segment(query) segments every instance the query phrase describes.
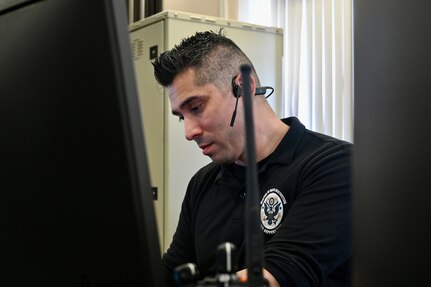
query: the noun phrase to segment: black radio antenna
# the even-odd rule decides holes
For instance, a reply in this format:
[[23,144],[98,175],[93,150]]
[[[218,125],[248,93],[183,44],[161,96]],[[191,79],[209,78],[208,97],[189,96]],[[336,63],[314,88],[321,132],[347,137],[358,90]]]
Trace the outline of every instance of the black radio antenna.
[[244,107],[246,146],[247,171],[246,176],[247,199],[246,200],[246,224],[245,228],[246,244],[246,262],[248,282],[248,286],[255,287],[260,287],[264,286],[264,281],[262,271],[262,249],[263,241],[260,226],[259,214],[260,210],[259,202],[258,183],[256,161],[256,152],[254,132],[253,110],[252,106],[251,83],[251,67],[248,65],[242,65],[240,69],[242,76],[242,84],[244,99]]

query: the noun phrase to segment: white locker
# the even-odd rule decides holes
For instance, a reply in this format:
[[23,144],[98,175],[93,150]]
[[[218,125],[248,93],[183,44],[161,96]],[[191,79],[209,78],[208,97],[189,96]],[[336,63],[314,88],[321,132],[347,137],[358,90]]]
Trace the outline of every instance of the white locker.
[[195,143],[186,141],[183,132],[183,127],[176,117],[171,115],[170,102],[163,88],[159,86],[154,78],[151,62],[155,56],[179,43],[184,38],[192,35],[196,32],[210,30],[217,31],[223,27],[226,36],[232,39],[249,57],[254,65],[262,85],[274,87],[275,91],[269,100],[275,111],[281,116],[281,98],[283,91],[282,79],[283,33],[281,28],[259,26],[251,24],[207,16],[167,10],[130,25],[130,33],[136,71],[142,116],[150,169],[152,185],[157,188],[157,200],[154,200],[159,231],[159,236],[163,251],[167,249],[175,231],[182,202],[189,180],[198,169],[211,161],[203,155]]

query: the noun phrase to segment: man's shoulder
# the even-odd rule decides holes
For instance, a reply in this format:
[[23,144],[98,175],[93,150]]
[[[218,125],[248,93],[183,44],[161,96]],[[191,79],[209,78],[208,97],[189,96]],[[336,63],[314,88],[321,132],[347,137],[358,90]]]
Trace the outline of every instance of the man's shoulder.
[[202,167],[197,171],[195,175],[206,175],[214,172],[220,170],[220,165],[213,162],[211,162],[206,165]]
[[351,163],[352,149],[353,145],[346,141],[324,134],[313,131],[307,130],[306,131],[303,138],[295,154],[295,161],[302,166],[302,172],[305,174],[310,174],[310,172],[317,173],[325,173],[331,170],[333,171],[337,170],[339,174],[343,174],[349,171]]
[[198,170],[193,176],[189,182],[185,198],[191,200],[191,206],[194,206],[196,201],[200,196],[201,193],[211,188],[215,182],[220,170],[220,165],[211,162]]
[[313,145],[320,150],[324,150],[341,151],[345,152],[345,153],[350,155],[353,144],[347,141],[345,141],[329,135],[313,131],[306,129],[305,134],[304,140],[309,141],[311,145]]
[[287,164],[302,162],[305,163],[315,158],[324,155],[328,156],[334,153],[340,154],[346,158],[350,156],[352,144],[346,141],[321,133],[307,129],[296,117],[286,118],[281,120],[290,127],[288,131],[273,154],[273,161],[276,161]]
[[211,162],[206,165],[200,168],[193,176],[191,181],[197,184],[204,182],[208,182],[208,180],[214,177],[215,178],[219,172],[221,166],[213,162]]

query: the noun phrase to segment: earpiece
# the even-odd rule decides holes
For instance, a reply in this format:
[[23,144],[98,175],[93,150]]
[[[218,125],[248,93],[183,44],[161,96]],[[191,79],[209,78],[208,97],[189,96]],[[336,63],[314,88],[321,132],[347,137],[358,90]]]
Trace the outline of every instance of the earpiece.
[[235,82],[236,77],[233,77],[232,80],[232,85],[233,93],[236,98],[240,97],[242,93],[242,88],[237,84]]
[[237,110],[238,104],[238,100],[242,93],[242,90],[240,86],[235,83],[235,81],[236,77],[233,77],[232,80],[232,85],[233,93],[236,99],[235,108],[232,115],[230,123],[230,126],[233,127],[235,121]]
[[[236,76],[232,78],[232,86],[233,94],[236,99],[235,108],[232,115],[230,123],[230,126],[233,127],[235,120],[237,111],[238,103],[238,99],[242,94],[242,90],[241,86],[235,83],[235,79],[238,77]],[[265,95],[268,88],[271,90],[270,94],[265,98],[267,98],[273,93],[274,89],[271,87],[266,86],[264,87],[257,87],[255,90],[255,95]]]
[[[239,97],[242,95],[242,90],[241,86],[235,83],[235,79],[238,77],[236,76],[232,78],[232,85],[233,93],[234,97],[238,98]],[[266,86],[262,86],[264,87],[256,87],[255,91],[255,95],[265,95],[268,89],[271,90],[270,94],[265,97],[268,98],[273,93],[274,89],[272,87]]]

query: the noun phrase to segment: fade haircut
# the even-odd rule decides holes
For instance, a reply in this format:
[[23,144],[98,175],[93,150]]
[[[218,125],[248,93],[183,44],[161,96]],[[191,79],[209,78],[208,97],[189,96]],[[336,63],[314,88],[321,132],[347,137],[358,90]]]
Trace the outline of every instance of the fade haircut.
[[195,77],[194,81],[196,85],[201,86],[210,83],[214,84],[221,92],[228,88],[231,89],[231,82],[233,77],[239,74],[239,67],[244,64],[250,65],[252,69],[252,74],[256,80],[256,84],[260,85],[256,72],[250,60],[240,48],[230,39],[224,36],[222,28],[217,33],[213,31],[198,32],[191,36],[182,40],[179,45],[175,45],[173,49],[164,52],[152,63],[154,67],[154,75],[159,84],[165,87],[171,85],[177,75],[191,68],[195,73]]

